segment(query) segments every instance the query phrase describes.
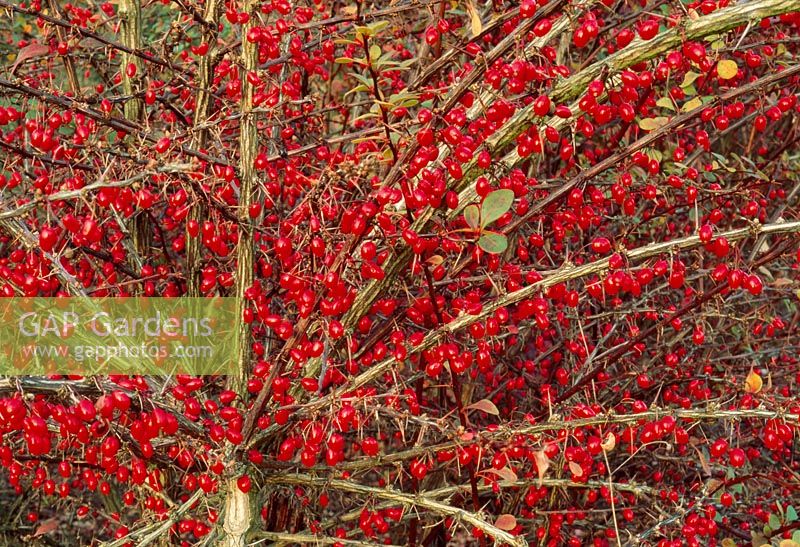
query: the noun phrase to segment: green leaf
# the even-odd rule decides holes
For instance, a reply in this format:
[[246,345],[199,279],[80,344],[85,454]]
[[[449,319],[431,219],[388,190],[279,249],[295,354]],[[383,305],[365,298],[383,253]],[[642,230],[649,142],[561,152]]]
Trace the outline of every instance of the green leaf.
[[687,98],[695,95],[697,95],[697,91],[696,87],[692,84],[683,88],[682,89]]
[[795,530],[792,535],[792,540],[796,542],[796,543],[800,543],[800,530]]
[[370,46],[369,51],[369,57],[372,61],[376,60],[380,57],[382,52],[380,46],[376,44],[374,44]]
[[360,74],[356,73],[351,73],[350,76],[354,78],[360,82],[362,84],[369,87],[372,87],[373,83],[370,79]]
[[339,57],[334,60],[335,63],[340,64],[347,64],[351,63],[355,60],[349,57]]
[[479,247],[486,252],[492,254],[499,254],[505,251],[508,246],[508,241],[505,235],[489,231],[487,231],[482,233],[482,234],[478,241]]
[[648,148],[643,151],[649,158],[654,160],[660,163],[663,159],[663,155],[661,151],[657,149],[653,148]]
[[375,35],[389,26],[390,22],[385,20],[379,20],[367,25],[373,35]]
[[661,97],[656,101],[656,105],[662,108],[665,108],[670,110],[675,111],[675,108],[672,100],[668,97]]
[[796,509],[792,506],[791,505],[787,507],[786,512],[786,521],[789,523],[796,521],[798,519],[798,515]]
[[702,75],[692,71],[688,71],[685,75],[680,87],[684,88],[693,84],[696,79]]
[[467,225],[473,229],[478,229],[480,220],[480,210],[476,204],[472,204],[465,207],[463,212],[463,216]]
[[776,530],[781,527],[781,525],[780,518],[775,514],[773,513],[769,515],[768,524],[768,525],[771,529]]
[[371,89],[364,84],[360,84],[355,87],[349,90],[345,95],[348,95],[352,93],[368,91]]
[[510,209],[514,199],[514,192],[509,189],[503,189],[494,191],[488,194],[481,205],[481,228],[487,226],[502,216]]

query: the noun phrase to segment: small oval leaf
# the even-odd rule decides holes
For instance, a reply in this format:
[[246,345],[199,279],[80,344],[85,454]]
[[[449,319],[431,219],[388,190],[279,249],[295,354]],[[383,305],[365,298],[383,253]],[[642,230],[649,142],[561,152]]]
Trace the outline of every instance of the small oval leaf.
[[481,249],[490,254],[502,254],[508,247],[508,241],[505,235],[493,232],[487,231],[482,233],[482,234],[478,241],[478,244]]
[[717,73],[721,79],[732,79],[737,75],[738,71],[738,67],[735,61],[727,59],[718,62],[717,67]]
[[693,84],[697,78],[701,76],[701,74],[692,71],[688,71],[684,76],[682,83],[681,82],[680,87],[685,87],[689,86]]
[[470,228],[477,230],[480,224],[480,208],[476,205],[472,204],[465,207],[463,212],[463,216],[466,223]]
[[668,122],[670,120],[666,117],[660,116],[661,117],[649,118],[641,119],[638,123],[639,127],[644,130],[649,131],[657,130]]
[[695,97],[682,105],[681,110],[683,112],[687,112],[703,105],[702,101],[699,97]]
[[656,100],[656,105],[660,107],[675,111],[675,109],[674,105],[672,101],[669,97],[660,97],[657,102]]
[[485,198],[481,206],[481,227],[487,226],[498,219],[510,209],[513,203],[514,197],[514,192],[509,189],[501,189],[489,193]]
[[763,385],[763,381],[759,374],[752,370],[751,370],[746,379],[744,389],[746,393],[751,393],[755,394],[761,391]]
[[600,445],[604,452],[609,452],[613,451],[616,445],[616,437],[613,432],[609,432],[606,436],[604,441]]
[[573,476],[577,478],[582,477],[584,473],[581,465],[571,460],[568,464],[569,469]]
[[495,523],[496,527],[502,530],[508,531],[512,530],[517,527],[517,522],[514,516],[510,514],[501,514],[497,519]]
[[381,56],[382,52],[381,47],[376,44],[374,44],[370,46],[369,51],[369,56],[370,60],[374,61],[376,60]]

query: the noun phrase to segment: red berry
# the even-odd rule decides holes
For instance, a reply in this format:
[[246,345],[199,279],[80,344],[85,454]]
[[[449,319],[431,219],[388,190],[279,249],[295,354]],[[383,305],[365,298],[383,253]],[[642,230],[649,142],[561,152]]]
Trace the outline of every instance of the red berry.
[[746,460],[746,456],[744,450],[740,448],[734,448],[729,451],[728,456],[731,467],[741,467],[745,464]]
[[251,480],[248,475],[243,475],[237,479],[237,486],[241,492],[245,493],[245,494],[249,492],[251,488]]
[[158,153],[162,154],[168,150],[171,144],[171,141],[169,137],[162,137],[156,142],[155,149]]
[[704,243],[708,243],[712,239],[713,235],[713,227],[709,224],[704,224],[700,229],[698,234],[700,241]]
[[58,239],[58,232],[54,228],[48,227],[42,227],[39,233],[39,244],[43,251],[48,252],[52,251],[56,244]]
[[601,255],[609,253],[611,249],[611,243],[608,238],[602,237],[596,237],[591,243],[592,250],[597,254]]

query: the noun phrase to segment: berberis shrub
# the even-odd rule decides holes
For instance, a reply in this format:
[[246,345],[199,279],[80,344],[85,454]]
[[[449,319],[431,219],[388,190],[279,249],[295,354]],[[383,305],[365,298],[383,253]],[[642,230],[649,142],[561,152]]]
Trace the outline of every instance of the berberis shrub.
[[470,545],[799,545],[800,268],[800,1],[796,0],[392,0],[0,0],[0,291],[3,297],[222,297],[238,299],[230,369],[219,375],[61,375],[0,377],[0,533],[8,545]]

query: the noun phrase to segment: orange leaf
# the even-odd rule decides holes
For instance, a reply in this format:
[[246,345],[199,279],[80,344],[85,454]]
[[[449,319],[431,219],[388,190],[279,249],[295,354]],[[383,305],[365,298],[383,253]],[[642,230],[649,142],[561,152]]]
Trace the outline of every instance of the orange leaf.
[[762,388],[763,384],[763,380],[752,368],[746,379],[744,389],[746,393],[751,393],[755,394],[759,392]]
[[517,525],[516,519],[513,515],[509,514],[501,514],[497,519],[495,523],[496,527],[502,530],[509,531],[514,529]]

